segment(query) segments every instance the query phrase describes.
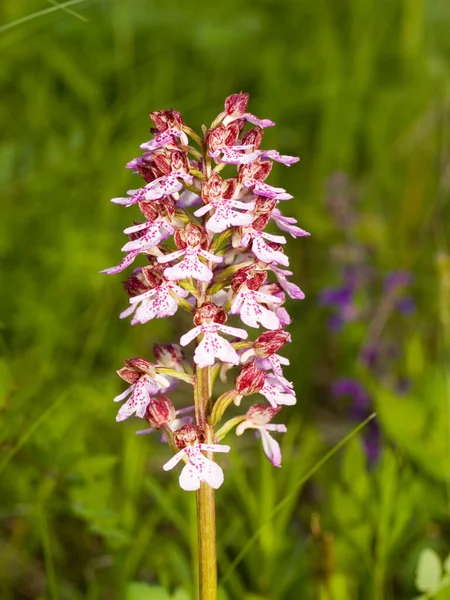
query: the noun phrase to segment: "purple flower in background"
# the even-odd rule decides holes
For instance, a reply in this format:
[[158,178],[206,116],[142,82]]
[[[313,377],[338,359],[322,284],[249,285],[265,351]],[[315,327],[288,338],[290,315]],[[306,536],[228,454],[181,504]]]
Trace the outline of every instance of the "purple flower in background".
[[409,315],[415,312],[416,308],[416,306],[415,302],[413,298],[409,296],[402,298],[398,300],[397,304],[397,308],[399,312],[405,315]]
[[346,323],[354,322],[360,318],[360,311],[356,304],[356,296],[360,288],[365,284],[368,279],[369,275],[366,269],[360,269],[353,265],[344,267],[341,273],[342,285],[334,287],[328,287],[323,289],[319,295],[319,303],[323,306],[330,307],[333,311],[329,321],[329,326],[332,331],[338,331],[342,329]]
[[370,408],[372,403],[371,397],[361,382],[356,379],[346,377],[348,378],[341,378],[333,382],[331,390],[334,397],[338,398],[347,396],[352,398],[354,402],[352,409],[354,418],[359,418],[363,415],[365,415]]
[[334,309],[334,314],[332,314],[329,320],[329,325],[331,330],[336,331],[340,330],[344,325],[346,323],[356,320],[357,316],[357,309],[354,302],[354,290],[349,286],[345,287],[335,288],[325,288],[320,294],[319,301],[322,306],[327,306]]
[[[343,242],[331,250],[331,258],[340,272],[340,281],[336,286],[323,288],[319,295],[319,303],[331,310],[329,325],[331,330],[342,335],[353,326],[351,340],[355,344],[354,355],[367,370],[370,375],[391,388],[399,395],[407,390],[410,383],[407,378],[398,373],[402,347],[398,331],[392,335],[387,325],[396,319],[401,324],[400,316],[413,314],[416,304],[409,291],[415,279],[410,271],[401,269],[384,272],[375,265],[375,251],[358,239],[357,223],[360,219],[357,208],[358,198],[349,177],[342,173],[336,173],[328,181],[326,206],[336,227],[342,234]],[[335,398],[348,397],[352,399],[350,414],[353,419],[362,420],[372,412],[372,398],[361,381],[351,377],[340,377],[332,383],[331,392]],[[378,457],[381,438],[379,427],[375,421],[371,421],[364,434],[365,451],[371,463]]]
[[414,278],[412,273],[408,271],[391,271],[384,279],[383,289],[385,294],[393,297],[394,306],[399,312],[405,315],[408,315],[414,312],[416,307],[414,299],[408,294],[409,289],[414,282]]
[[390,271],[386,276],[384,280],[384,291],[387,292],[396,291],[400,288],[403,288],[411,286],[413,282],[413,276],[411,272],[405,271]]

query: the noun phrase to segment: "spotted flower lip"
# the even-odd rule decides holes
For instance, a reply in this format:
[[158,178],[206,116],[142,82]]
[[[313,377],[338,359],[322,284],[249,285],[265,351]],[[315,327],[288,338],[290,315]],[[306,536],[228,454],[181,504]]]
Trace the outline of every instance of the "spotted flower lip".
[[166,471],[173,469],[183,458],[187,457],[187,463],[183,468],[179,478],[180,487],[186,491],[194,491],[199,489],[202,480],[216,490],[222,485],[224,478],[223,471],[219,465],[203,455],[203,452],[211,452],[228,453],[232,449],[228,445],[196,443],[193,445],[187,446],[174,455],[170,460],[163,465],[163,469]]
[[192,277],[199,281],[208,282],[213,278],[213,273],[211,269],[199,260],[199,256],[216,264],[221,263],[223,259],[199,247],[194,248],[188,248],[176,251],[158,258],[158,262],[163,264],[177,260],[178,258],[182,258],[182,261],[171,267],[167,267],[164,271],[164,275],[168,280],[175,281],[183,280]]
[[215,199],[208,204],[195,211],[194,216],[201,217],[214,209],[214,213],[208,220],[206,226],[207,230],[214,233],[220,233],[231,227],[247,226],[252,223],[253,219],[252,213],[240,212],[233,210],[237,208],[247,210],[253,208],[253,203],[245,203],[237,200]]
[[241,339],[245,339],[249,336],[245,330],[216,323],[205,323],[194,328],[180,338],[180,345],[185,346],[195,339],[199,334],[203,334],[203,338],[196,348],[194,355],[194,359],[198,367],[212,366],[216,357],[224,363],[230,363],[235,365],[239,365],[239,357],[236,351],[228,341],[218,335],[218,331]]
[[263,304],[271,301],[272,303],[279,304],[283,301],[278,298],[254,290],[250,290],[244,285],[238,292],[231,306],[230,314],[239,314],[244,324],[254,328],[258,328],[260,324],[267,329],[272,330],[277,330],[280,326],[280,322],[278,316]]
[[[135,262],[143,261],[124,282],[129,304],[120,314],[121,320],[130,317],[130,325],[146,325],[154,319],[177,317],[182,310],[188,314],[192,324],[188,330],[180,333],[179,344],[154,344],[155,364],[139,357],[127,360],[118,373],[129,387],[114,399],[122,403],[115,420],[122,421],[133,416],[148,422],[150,428],[137,430],[139,436],[160,429],[163,442],[179,451],[162,466],[165,471],[172,470],[181,460],[185,462],[179,478],[181,489],[198,490],[203,483],[217,489],[223,484],[223,469],[212,459],[213,453],[228,453],[230,446],[219,443],[235,426],[237,436],[251,428],[261,440],[264,453],[274,466],[281,467],[281,448],[272,434],[286,431],[285,425],[270,422],[282,407],[296,404],[295,390],[283,371],[290,361],[277,352],[292,339],[284,328],[290,324],[289,299],[304,299],[304,294],[295,280],[285,248],[287,234],[293,238],[305,237],[310,234],[299,226],[296,219],[281,212],[279,204],[293,197],[285,188],[271,185],[268,178],[275,163],[290,167],[299,161],[298,157],[263,147],[264,128],[274,126],[274,121],[258,117],[248,111],[249,94],[241,92],[226,97],[223,109],[209,127],[203,126],[201,136],[185,124],[180,113],[172,108],[151,112],[153,138],[139,145],[143,153],[125,165],[144,181],[111,202],[141,213],[138,220],[124,230],[127,238],[120,249],[124,254],[120,263],[101,272],[117,275]],[[251,406],[245,415],[234,417],[222,424],[227,407],[248,403],[247,397],[259,395],[262,403]],[[176,385],[179,391],[186,385],[194,389],[192,405],[179,409],[170,397]],[[218,374],[223,381],[233,368],[232,387],[216,399],[208,382]],[[269,233],[266,228],[275,225],[280,234]]]
[[142,251],[147,250],[156,246],[174,232],[174,227],[161,218],[156,220],[129,227],[124,230],[124,233],[131,234],[138,232],[142,232],[144,234],[139,237],[130,241],[122,247],[122,252],[130,252],[136,250]]
[[296,404],[296,398],[295,393],[292,389],[280,382],[279,378],[275,376],[267,376],[263,387],[260,392],[269,402],[271,406],[275,408],[281,405],[286,405],[290,406]]
[[173,316],[178,311],[178,306],[177,297],[181,298],[185,298],[190,294],[172,281],[164,281],[162,284],[156,287],[130,299],[130,307],[125,310],[120,314],[120,318],[124,318],[134,314],[131,324],[134,325],[138,323],[145,323],[155,318],[161,318]]
[[251,245],[251,251],[257,258],[263,262],[280,264],[284,266],[289,266],[289,258],[281,252],[270,247],[265,241],[266,240],[280,244],[286,243],[286,239],[282,236],[273,235],[265,232],[254,231],[248,231],[242,238],[242,245],[244,246]]
[[138,380],[122,393],[114,398],[114,402],[118,402],[128,398],[126,402],[121,406],[116,418],[118,422],[126,419],[133,414],[143,419],[148,406],[151,400],[151,397],[164,388],[169,387],[170,383],[165,377],[158,375],[153,378],[145,374],[140,376]]

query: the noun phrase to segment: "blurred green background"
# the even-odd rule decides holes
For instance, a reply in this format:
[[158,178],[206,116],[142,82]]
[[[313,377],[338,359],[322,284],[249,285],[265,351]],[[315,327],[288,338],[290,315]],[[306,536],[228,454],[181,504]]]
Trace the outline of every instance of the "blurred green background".
[[[283,440],[283,469],[273,469],[250,434],[232,442],[232,453],[222,461],[227,476],[218,496],[218,550],[222,600],[404,600],[418,595],[414,576],[422,549],[431,548],[442,560],[450,551],[450,378],[448,360],[450,333],[449,213],[450,175],[450,3],[446,0],[229,0],[225,3],[139,0],[88,0],[0,31],[0,83],[1,279],[0,350],[0,600],[154,600],[195,598],[195,497],[179,489],[176,474],[161,472],[170,451],[151,436],[135,437],[138,421],[116,424],[112,398],[124,388],[115,372],[125,358],[140,355],[150,358],[152,343],[176,340],[189,324],[183,316],[132,328],[117,315],[128,304],[119,277],[100,276],[98,270],[118,263],[124,228],[131,223],[131,213],[108,200],[139,184],[124,167],[148,137],[149,111],[174,107],[194,129],[211,122],[229,93],[250,91],[252,113],[277,121],[277,127],[265,132],[264,147],[302,156],[299,166],[274,168],[270,183],[288,188],[296,197],[284,207],[313,237],[289,242],[294,278],[307,294],[303,302],[287,303],[293,319],[287,376],[295,382],[299,404],[281,413],[290,430]],[[393,368],[410,382],[402,396],[358,362],[358,351],[371,324],[371,312],[336,335],[328,330],[330,311],[318,304],[322,288],[339,285],[340,272],[332,251],[347,241],[329,214],[327,183],[335,172],[346,174],[358,198],[358,221],[351,235],[370,250],[370,266],[382,274],[401,269],[414,273],[412,292],[417,308],[411,316],[393,315],[382,327],[402,348]],[[332,397],[330,387],[338,377],[357,377],[370,392],[382,436],[379,459],[369,464],[359,435],[354,437],[305,483],[306,473],[355,426],[346,400]],[[0,25],[55,5],[42,0],[2,0]],[[360,302],[381,303],[382,288]],[[186,405],[185,387],[173,397]]]

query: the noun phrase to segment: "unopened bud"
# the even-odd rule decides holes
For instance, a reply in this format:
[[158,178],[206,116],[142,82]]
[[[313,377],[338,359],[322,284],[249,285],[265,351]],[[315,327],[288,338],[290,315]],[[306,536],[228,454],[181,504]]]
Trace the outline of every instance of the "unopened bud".
[[249,93],[240,93],[238,94],[233,94],[226,98],[224,107],[227,115],[235,117],[240,117],[245,113],[247,106],[249,98]]
[[235,390],[242,396],[248,396],[259,392],[263,387],[265,379],[265,374],[256,367],[256,362],[253,360],[243,366],[235,381]]
[[263,134],[263,129],[259,127],[255,127],[245,133],[242,139],[242,144],[247,145],[251,144],[258,148],[259,148],[262,140]]
[[154,123],[156,127],[160,132],[165,131],[169,128],[181,128],[183,125],[183,120],[181,115],[179,112],[172,109],[167,109],[169,110],[155,111],[150,113],[150,116]]
[[171,400],[167,397],[163,395],[159,395],[154,397],[148,405],[146,410],[145,417],[151,427],[160,428],[164,425],[169,425],[174,421],[176,414],[175,408]]
[[277,329],[279,330],[265,332],[258,337],[255,342],[254,345],[255,354],[260,357],[264,358],[272,355],[278,352],[285,344],[291,340],[291,335],[282,329]]

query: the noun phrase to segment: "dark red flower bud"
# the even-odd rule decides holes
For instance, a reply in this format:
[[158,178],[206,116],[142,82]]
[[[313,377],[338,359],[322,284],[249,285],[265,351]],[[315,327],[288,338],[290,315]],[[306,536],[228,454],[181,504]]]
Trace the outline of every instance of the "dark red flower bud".
[[259,290],[262,285],[266,282],[267,276],[267,272],[263,270],[259,270],[254,273],[254,275],[249,278],[247,282],[247,287],[251,290],[255,290],[255,291]]
[[235,117],[241,117],[245,113],[249,99],[249,93],[240,93],[238,94],[233,94],[226,98],[224,108],[227,115]]
[[190,446],[196,443],[204,443],[205,439],[205,434],[202,428],[198,426],[191,424],[187,424],[182,427],[174,432],[174,442],[178,450],[182,450],[184,448],[189,445]]
[[187,245],[185,240],[184,229],[180,228],[176,228],[174,234],[174,241],[177,248],[181,250],[185,249]]
[[245,145],[252,144],[258,149],[261,143],[263,135],[263,129],[259,127],[250,130],[245,133],[242,139],[242,144]]
[[255,208],[253,212],[258,216],[264,214],[271,213],[276,206],[278,202],[276,199],[269,198],[260,196],[257,196],[254,201]]
[[165,175],[169,175],[171,171],[171,156],[169,152],[166,148],[159,148],[152,153],[152,160],[157,168],[161,173]]
[[235,194],[238,182],[237,178],[232,178],[228,179],[223,182],[222,191],[222,197],[225,199],[229,199],[233,198],[234,194]]
[[183,125],[183,120],[181,115],[178,111],[171,109],[167,109],[169,110],[155,111],[150,113],[150,117],[154,123],[158,131],[161,132],[165,131],[169,128],[175,128],[180,129]]
[[158,429],[164,425],[170,425],[174,420],[176,416],[176,410],[171,400],[167,397],[163,395],[159,395],[152,398],[146,409],[145,418],[151,426]]
[[235,388],[238,393],[244,396],[248,396],[258,392],[262,389],[265,379],[265,375],[264,371],[260,371],[256,366],[256,361],[252,360],[243,366],[235,381]]
[[260,181],[264,181],[267,178],[271,171],[273,166],[273,163],[269,161],[262,161],[258,164],[260,165],[255,165],[255,170],[253,175],[254,179],[256,179]]
[[256,340],[254,344],[254,349],[257,356],[262,357],[266,357],[276,353],[287,343],[291,341],[291,335],[282,329],[280,329],[273,331],[267,331],[261,334]]
[[252,223],[252,228],[257,231],[263,231],[263,230],[267,225],[270,220],[271,215],[268,211],[268,213],[263,214],[255,218]]
[[221,324],[225,323],[227,319],[226,313],[224,309],[211,302],[205,302],[202,306],[198,308],[194,316],[193,321],[195,326],[201,325],[203,323],[210,321]]
[[255,266],[251,266],[240,268],[233,276],[231,282],[232,291],[237,292],[242,285],[247,283],[247,281],[255,271]]
[[235,145],[238,140],[240,132],[241,132],[242,128],[246,121],[241,122],[240,120],[237,120],[228,125],[225,129],[225,138],[224,138],[226,146],[231,146]]
[[259,158],[247,165],[241,165],[239,168],[239,180],[243,181],[249,178],[255,179],[259,181],[264,181],[269,175],[273,165],[272,161],[263,161]]

